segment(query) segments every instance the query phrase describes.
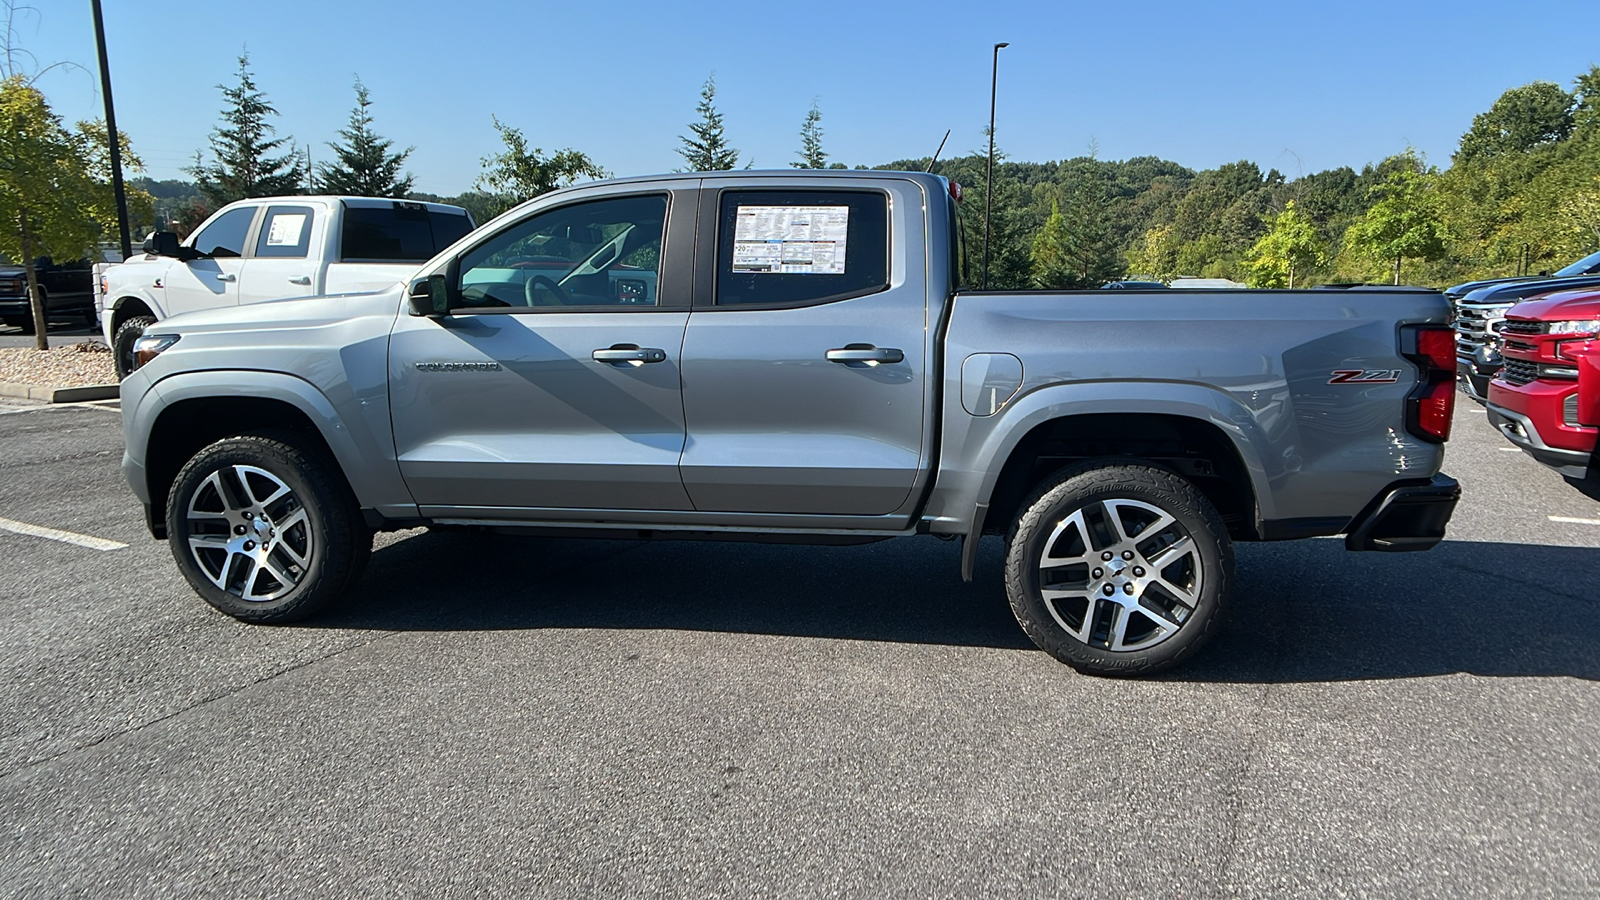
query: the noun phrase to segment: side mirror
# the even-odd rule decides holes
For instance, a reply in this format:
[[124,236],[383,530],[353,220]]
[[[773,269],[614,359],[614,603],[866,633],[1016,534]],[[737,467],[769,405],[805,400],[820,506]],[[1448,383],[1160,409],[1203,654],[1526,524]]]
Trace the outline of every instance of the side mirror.
[[446,274],[434,274],[423,280],[413,282],[408,297],[413,314],[418,316],[431,317],[448,316],[450,311],[449,282]]
[[174,232],[166,231],[158,231],[151,234],[145,241],[142,247],[144,253],[175,258],[180,257],[178,236]]

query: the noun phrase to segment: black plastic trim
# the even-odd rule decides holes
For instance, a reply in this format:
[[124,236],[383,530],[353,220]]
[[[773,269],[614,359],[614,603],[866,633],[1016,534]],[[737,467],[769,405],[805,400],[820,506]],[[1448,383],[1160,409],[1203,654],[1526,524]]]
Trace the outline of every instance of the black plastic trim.
[[1392,485],[1379,495],[1363,514],[1356,517],[1346,538],[1346,549],[1353,551],[1410,552],[1431,549],[1443,540],[1448,523],[1461,494],[1459,483],[1448,476],[1439,473],[1426,482],[1403,482]]

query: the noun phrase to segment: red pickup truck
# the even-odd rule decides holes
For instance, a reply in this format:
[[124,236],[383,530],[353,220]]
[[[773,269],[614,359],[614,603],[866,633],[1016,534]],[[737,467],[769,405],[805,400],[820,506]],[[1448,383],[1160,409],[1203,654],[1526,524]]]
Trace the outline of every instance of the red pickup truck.
[[1591,479],[1600,481],[1600,461],[1595,450],[1600,429],[1600,292],[1591,288],[1554,294],[1512,307],[1503,328],[1505,366],[1489,385],[1488,414],[1491,422],[1512,442],[1539,461],[1576,480]]

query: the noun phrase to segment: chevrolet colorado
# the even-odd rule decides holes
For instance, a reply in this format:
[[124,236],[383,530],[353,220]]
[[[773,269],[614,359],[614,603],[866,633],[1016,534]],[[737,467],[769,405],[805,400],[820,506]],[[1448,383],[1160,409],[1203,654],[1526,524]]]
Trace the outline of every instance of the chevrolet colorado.
[[962,539],[961,577],[971,579],[980,535],[1005,536],[1004,585],[1017,620],[1037,645],[1085,673],[1136,674],[1176,665],[1203,644],[1234,589],[1232,542],[1344,535],[1349,550],[1426,550],[1441,540],[1460,488],[1439,472],[1455,395],[1450,304],[1435,290],[1390,287],[1305,291],[968,292],[956,185],[926,173],[855,171],[691,174],[590,183],[532,199],[452,245],[394,289],[329,302],[313,299],[190,313],[150,328],[133,348],[143,365],[123,382],[124,472],[156,537],[168,540],[180,571],[205,601],[241,620],[278,623],[307,616],[344,591],[366,562],[373,529],[450,527],[560,536],[858,543],[922,534]]

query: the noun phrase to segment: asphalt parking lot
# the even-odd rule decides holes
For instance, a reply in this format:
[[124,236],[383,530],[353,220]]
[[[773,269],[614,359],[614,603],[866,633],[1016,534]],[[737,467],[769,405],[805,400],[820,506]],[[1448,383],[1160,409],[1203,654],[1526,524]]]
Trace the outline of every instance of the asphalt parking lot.
[[[1600,879],[1600,504],[1502,442],[1463,397],[1446,467],[1466,489],[1447,543],[1427,554],[1347,554],[1336,539],[1239,547],[1240,595],[1224,629],[1195,663],[1160,680],[1124,682],[1081,677],[1030,646],[1011,618],[999,581],[1000,542],[986,541],[976,584],[958,581],[956,546],[924,537],[854,548],[536,540],[411,532],[383,536],[359,590],[337,611],[299,627],[247,627],[211,611],[181,582],[164,544],[150,540],[116,466],[122,449],[115,403],[59,408],[0,406],[0,811],[0,896],[529,896],[1596,897]],[[18,523],[99,540],[93,547],[16,532]]]

